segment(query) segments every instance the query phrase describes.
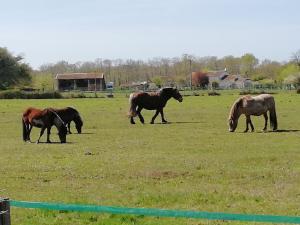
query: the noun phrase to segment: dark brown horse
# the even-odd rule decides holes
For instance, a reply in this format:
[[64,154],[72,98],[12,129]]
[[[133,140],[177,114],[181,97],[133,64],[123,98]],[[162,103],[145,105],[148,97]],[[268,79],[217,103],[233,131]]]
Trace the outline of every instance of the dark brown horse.
[[130,108],[128,115],[129,115],[131,124],[135,124],[133,117],[138,116],[142,124],[143,122],[144,124],[144,119],[142,115],[141,114],[142,109],[152,110],[156,110],[156,114],[152,117],[151,124],[153,124],[155,119],[160,112],[161,115],[162,123],[167,123],[167,122],[164,117],[163,109],[166,105],[167,101],[172,97],[180,102],[183,100],[182,96],[176,88],[172,88],[168,87],[169,88],[163,88],[158,91],[159,92],[149,93],[144,92],[134,93],[130,94],[129,100]]
[[240,115],[245,114],[246,118],[246,128],[244,132],[247,132],[249,129],[248,125],[250,124],[252,133],[254,131],[254,127],[251,120],[250,115],[258,116],[263,115],[265,120],[265,124],[263,130],[263,131],[267,131],[267,125],[268,117],[267,113],[269,110],[270,124],[273,131],[277,130],[277,120],[274,97],[269,94],[262,94],[254,97],[250,96],[245,96],[241,97],[235,101],[230,111],[229,118],[229,131],[234,132],[237,126]]
[[79,113],[75,108],[71,107],[65,107],[67,108],[58,109],[48,108],[56,112],[60,117],[67,125],[69,134],[71,134],[70,125],[71,122],[73,121],[75,124],[76,129],[79,134],[83,131],[82,130],[83,122]]
[[23,134],[23,140],[25,141],[29,141],[30,143],[30,133],[33,126],[40,128],[41,128],[40,135],[36,143],[39,143],[41,137],[46,129],[47,129],[47,143],[51,143],[50,138],[50,131],[52,126],[55,125],[58,131],[58,133],[61,143],[66,143],[67,128],[65,123],[56,112],[48,108],[49,109],[40,110],[35,108],[29,107],[31,108],[26,109],[23,114],[22,116]]

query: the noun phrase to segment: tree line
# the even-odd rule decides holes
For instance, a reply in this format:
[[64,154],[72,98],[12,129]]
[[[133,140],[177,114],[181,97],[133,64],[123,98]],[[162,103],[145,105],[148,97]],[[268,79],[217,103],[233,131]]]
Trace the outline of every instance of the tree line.
[[291,55],[291,59],[287,62],[282,62],[266,59],[261,61],[252,54],[247,53],[240,57],[231,56],[227,56],[220,58],[213,56],[199,57],[185,54],[180,57],[168,58],[154,58],[146,61],[142,60],[134,60],[130,59],[126,60],[119,59],[113,60],[99,58],[91,62],[78,62],[73,64],[66,61],[62,61],[52,64],[44,64],[38,69],[42,73],[49,73],[53,74],[69,72],[97,72],[105,74],[106,80],[114,82],[116,86],[127,84],[138,81],[151,81],[158,84],[163,84],[165,78],[174,80],[177,84],[189,86],[190,82],[190,75],[192,71],[217,71],[226,69],[229,74],[238,74],[263,83],[278,83],[291,82],[300,76],[300,49]]
[[[289,61],[285,62],[280,62],[268,59],[260,60],[250,53],[246,53],[240,57],[236,57],[231,55],[223,57],[209,56],[201,57],[185,54],[179,57],[168,58],[160,57],[149,59],[150,60],[116,59],[115,60],[98,58],[93,61],[70,63],[66,61],[59,61],[56,63],[48,63],[40,66],[38,70],[34,70],[30,69],[29,65],[22,63],[22,57],[18,56],[14,56],[5,48],[0,48],[0,81],[2,86],[11,86],[26,82],[30,84],[30,78],[34,76],[34,80],[38,80],[46,75],[52,75],[51,80],[57,73],[80,72],[96,72],[105,74],[106,81],[112,81],[117,86],[140,81],[148,81],[153,82],[159,85],[163,85],[165,80],[172,80],[177,84],[183,86],[189,86],[190,82],[190,75],[192,71],[217,71],[226,69],[229,74],[238,74],[259,82],[271,84],[294,83],[300,83],[300,50],[292,53]],[[50,80],[42,85],[52,85]]]

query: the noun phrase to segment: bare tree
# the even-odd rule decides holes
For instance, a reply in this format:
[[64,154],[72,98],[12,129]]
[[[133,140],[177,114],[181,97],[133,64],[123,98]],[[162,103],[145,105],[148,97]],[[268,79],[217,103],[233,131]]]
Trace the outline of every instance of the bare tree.
[[300,48],[298,51],[292,54],[292,61],[293,63],[294,61],[295,65],[296,63],[299,68],[300,70]]

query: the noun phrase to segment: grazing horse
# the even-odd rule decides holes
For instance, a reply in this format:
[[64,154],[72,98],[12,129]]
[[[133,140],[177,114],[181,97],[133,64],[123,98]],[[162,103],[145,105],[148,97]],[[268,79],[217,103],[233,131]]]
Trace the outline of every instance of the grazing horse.
[[254,131],[254,127],[251,120],[250,115],[258,116],[263,115],[265,119],[265,123],[263,131],[267,131],[267,125],[268,117],[267,113],[269,110],[270,124],[273,131],[277,130],[277,119],[275,107],[275,102],[273,97],[269,94],[262,94],[254,97],[250,96],[243,96],[236,100],[231,108],[229,116],[229,131],[234,132],[237,126],[239,118],[241,114],[245,114],[246,118],[246,128],[244,132],[247,132],[249,129],[248,125],[250,124],[252,133]]
[[138,116],[142,124],[143,122],[144,124],[144,119],[142,115],[141,114],[142,109],[152,110],[156,110],[156,114],[152,117],[151,124],[154,124],[154,121],[158,114],[159,112],[161,115],[162,123],[167,123],[167,122],[164,117],[163,109],[166,105],[167,101],[172,97],[180,102],[183,100],[182,96],[176,88],[172,88],[168,87],[167,88],[163,88],[158,91],[159,92],[149,93],[144,92],[134,93],[130,94],[129,100],[130,108],[128,115],[130,119],[131,124],[135,124],[133,117]]
[[41,137],[46,129],[47,129],[47,143],[51,143],[50,138],[50,131],[52,126],[54,125],[58,128],[58,133],[61,143],[66,143],[67,128],[65,123],[64,122],[56,112],[48,108],[48,109],[41,110],[34,108],[30,107],[24,111],[22,118],[23,132],[23,140],[25,141],[29,141],[30,143],[30,133],[33,126],[40,128],[41,128],[40,135],[36,143],[39,143]]
[[56,109],[48,108],[56,112],[60,117],[67,125],[69,134],[71,134],[70,125],[71,122],[74,121],[77,132],[80,134],[82,130],[83,122],[79,113],[75,108],[71,107],[68,107],[60,109]]

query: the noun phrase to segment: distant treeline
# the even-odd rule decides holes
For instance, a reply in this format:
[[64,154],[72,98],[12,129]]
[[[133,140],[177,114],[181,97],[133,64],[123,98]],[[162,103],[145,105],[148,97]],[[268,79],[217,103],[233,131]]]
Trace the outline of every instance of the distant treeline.
[[300,76],[300,50],[293,54],[290,61],[286,62],[279,62],[266,59],[261,61],[252,54],[248,53],[240,57],[228,56],[220,58],[214,56],[198,57],[191,55],[182,55],[181,57],[167,58],[154,58],[146,61],[142,60],[126,60],[118,59],[114,60],[104,59],[97,59],[92,62],[78,62],[73,64],[66,61],[61,61],[54,64],[44,64],[39,68],[39,72],[44,73],[50,73],[54,75],[58,73],[73,72],[97,72],[104,73],[107,81],[113,81],[116,86],[138,81],[151,81],[157,84],[162,84],[166,78],[172,79],[178,84],[188,86],[190,81],[190,75],[192,71],[217,71],[226,69],[229,74],[240,74],[256,81],[276,83],[281,83],[287,81],[290,75],[290,81],[296,77]]
[[14,56],[5,48],[0,48],[0,89],[6,89],[15,86],[28,86],[43,90],[53,90],[53,79],[56,74],[70,72],[95,72],[104,73],[106,81],[113,81],[116,87],[121,85],[139,81],[149,81],[162,86],[166,80],[173,80],[177,85],[184,86],[189,86],[190,82],[190,75],[192,71],[217,71],[226,69],[229,74],[239,74],[243,76],[248,77],[263,84],[300,83],[300,50],[292,54],[290,60],[286,62],[279,62],[267,59],[261,61],[249,52],[240,57],[231,56],[231,55],[220,58],[213,56],[199,57],[185,54],[180,57],[168,58],[153,58],[148,60],[118,59],[112,60],[99,58],[93,61],[70,63],[66,61],[62,61],[42,65],[38,70],[33,71],[30,66],[22,62],[22,56]]

